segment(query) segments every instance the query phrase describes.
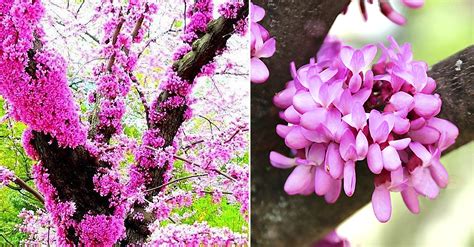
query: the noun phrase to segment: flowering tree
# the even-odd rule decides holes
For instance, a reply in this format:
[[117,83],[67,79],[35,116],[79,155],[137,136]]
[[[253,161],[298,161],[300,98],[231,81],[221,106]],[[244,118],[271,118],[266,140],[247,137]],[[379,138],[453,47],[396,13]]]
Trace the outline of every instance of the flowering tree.
[[235,204],[243,218],[248,220],[248,187],[247,140],[248,126],[245,99],[249,94],[228,82],[246,84],[247,67],[234,55],[247,47],[246,38],[248,3],[234,0],[214,4],[211,0],[174,2],[164,1],[66,1],[26,1],[9,0],[0,2],[0,93],[6,102],[7,112],[3,120],[24,122],[23,146],[29,157],[35,161],[31,171],[38,191],[4,167],[0,168],[1,185],[14,184],[31,193],[44,204],[44,210],[22,212],[19,216],[25,220],[19,229],[29,235],[28,244],[89,245],[110,246],[114,244],[174,244],[201,245],[246,244],[246,224],[235,232],[227,228],[217,228],[202,222],[183,223],[196,212],[181,210],[192,206],[194,202],[210,196],[214,204]]
[[[447,152],[472,140],[474,136],[471,125],[474,120],[469,114],[472,104],[469,100],[472,95],[472,46],[432,67],[430,71],[424,62],[413,61],[409,45],[399,45],[392,40],[390,45],[378,47],[370,44],[357,50],[326,36],[337,15],[345,12],[350,1],[314,1],[307,2],[280,1],[271,3],[253,1],[267,11],[265,17],[259,22],[276,40],[276,51],[272,58],[262,59],[270,76],[265,85],[252,85],[252,165],[253,182],[252,227],[252,242],[261,245],[309,245],[322,238],[358,209],[371,200],[376,217],[383,222],[389,220],[391,211],[389,191],[401,192],[408,209],[414,213],[419,211],[417,196],[434,198],[447,183],[447,173],[439,162],[440,151]],[[381,12],[396,24],[405,24],[405,19],[390,6],[390,1],[379,1]],[[322,240],[343,245],[343,240],[336,239],[332,233]],[[400,1],[409,7],[418,8],[424,1]],[[292,168],[290,173],[268,168],[269,163],[278,168]],[[360,0],[360,7],[366,19],[365,4],[376,2]],[[418,119],[424,123],[417,126],[413,120]],[[377,52],[382,56],[372,63]],[[314,194],[324,196],[324,200],[317,199]],[[456,92],[460,85],[464,92]],[[296,194],[305,196],[287,196]]]

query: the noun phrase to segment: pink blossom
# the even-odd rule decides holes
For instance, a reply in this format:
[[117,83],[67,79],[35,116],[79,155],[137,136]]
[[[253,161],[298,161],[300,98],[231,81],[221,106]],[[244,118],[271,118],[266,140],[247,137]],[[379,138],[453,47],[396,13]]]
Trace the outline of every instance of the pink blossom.
[[413,60],[409,44],[399,45],[390,37],[390,47],[381,46],[382,54],[379,60],[373,64],[378,48],[374,45],[368,45],[358,49],[342,45],[330,38],[323,45],[316,59],[298,69],[292,63],[290,71],[294,80],[287,83],[286,88],[274,97],[275,104],[282,109],[280,116],[288,125],[278,125],[276,129],[279,136],[285,139],[285,145],[294,150],[296,157],[287,157],[275,152],[270,153],[271,164],[278,168],[293,169],[284,186],[285,191],[290,195],[297,194],[309,195],[313,192],[320,196],[324,196],[328,203],[336,202],[342,187],[348,197],[355,193],[356,183],[355,169],[359,161],[367,161],[368,169],[374,174],[375,188],[372,198],[373,209],[378,221],[387,222],[391,215],[391,205],[390,192],[401,192],[408,209],[415,213],[419,212],[417,196],[423,196],[433,199],[439,194],[439,189],[447,186],[448,174],[440,162],[441,151],[453,144],[458,134],[458,129],[449,121],[435,117],[440,111],[442,102],[440,96],[434,93],[435,81],[426,75],[427,67],[425,63]]
[[[396,24],[401,25],[402,25],[406,24],[406,20],[405,17],[395,10],[393,8],[390,2],[391,1],[379,1],[379,5],[381,13],[384,15],[389,19]],[[421,8],[424,4],[424,0],[401,0],[402,3],[407,7],[416,9],[417,8]],[[366,21],[368,18],[366,7],[366,1],[370,4],[374,2],[370,0],[368,1],[366,0],[359,0],[359,4],[364,18]]]
[[274,54],[276,47],[276,41],[274,38],[270,38],[268,31],[262,26],[258,22],[264,18],[265,14],[265,10],[259,6],[252,3],[250,3],[251,12],[251,16],[250,18],[251,22],[250,26],[251,32],[251,81],[255,83],[262,83],[266,81],[269,77],[269,73],[268,69],[265,65],[260,58],[266,58],[270,57]]
[[2,166],[0,166],[0,187],[7,185],[15,179],[15,176],[13,172],[6,168]]

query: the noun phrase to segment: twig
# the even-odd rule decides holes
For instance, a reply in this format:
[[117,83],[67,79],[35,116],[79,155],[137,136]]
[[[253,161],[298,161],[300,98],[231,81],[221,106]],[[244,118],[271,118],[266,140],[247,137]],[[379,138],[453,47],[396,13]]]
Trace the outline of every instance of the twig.
[[224,142],[224,143],[228,143],[228,142],[232,141],[232,140],[238,133],[242,131],[243,132],[248,131],[248,129],[238,129],[229,139]]
[[211,126],[211,132],[212,130],[212,126],[215,126],[220,132],[220,129],[216,124],[206,117],[201,115],[198,115],[198,117],[202,118],[208,121]]
[[22,179],[17,176],[15,176],[15,178],[11,181],[13,182],[19,186],[23,189],[27,191],[31,194],[38,200],[43,204],[44,204],[44,198],[41,194],[31,187],[25,183]]
[[192,175],[175,179],[170,181],[169,182],[156,187],[145,190],[145,192],[149,192],[169,185],[174,183],[189,179],[199,177],[203,177],[209,175],[207,174],[196,174]]
[[[221,171],[217,169],[213,169],[211,170],[231,180],[235,182],[237,182],[237,180],[236,179]],[[192,162],[184,158],[178,156],[174,156],[174,158],[185,162],[189,164],[190,164],[197,165]]]
[[10,242],[4,235],[0,233],[0,235],[6,242],[12,246],[14,246],[13,243]]

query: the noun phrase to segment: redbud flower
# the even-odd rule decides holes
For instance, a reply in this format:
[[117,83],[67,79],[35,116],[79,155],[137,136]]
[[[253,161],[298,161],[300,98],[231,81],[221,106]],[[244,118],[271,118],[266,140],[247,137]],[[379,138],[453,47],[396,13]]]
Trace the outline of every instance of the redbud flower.
[[[399,13],[395,10],[393,8],[389,0],[380,0],[379,3],[380,10],[382,13],[384,15],[389,19],[396,24],[401,25],[402,25],[406,24],[406,20],[404,16]],[[401,1],[406,7],[413,8],[419,8],[423,6],[424,4],[424,0],[401,0]],[[370,4],[372,4],[374,0],[359,0],[359,3],[362,14],[365,20],[369,19],[368,18],[365,3],[366,5],[366,1]]]
[[440,111],[442,102],[440,96],[434,93],[436,82],[427,75],[427,63],[412,60],[413,55],[409,44],[399,45],[390,37],[390,47],[380,45],[381,55],[377,62],[373,62],[378,50],[376,45],[367,45],[360,49],[340,45],[339,41],[329,38],[325,42],[316,57],[311,59],[309,64],[297,69],[292,62],[290,71],[294,80],[287,83],[286,88],[274,97],[274,104],[282,109],[279,116],[289,124],[276,127],[277,135],[284,138],[286,146],[293,150],[295,157],[287,157],[275,152],[270,152],[270,161],[273,166],[284,169],[293,169],[284,186],[285,191],[290,195],[297,194],[308,195],[312,193],[323,196],[328,203],[334,203],[339,196],[342,188],[347,196],[353,196],[356,188],[356,166],[364,165],[357,161],[367,161],[368,169],[373,173],[375,188],[372,195],[373,210],[378,220],[382,222],[389,221],[391,214],[391,192],[400,192],[407,207],[413,213],[419,213],[418,195],[433,199],[439,194],[440,188],[446,188],[449,176],[440,161],[441,152],[453,144],[458,134],[458,129],[449,121],[435,117]]
[[2,166],[0,166],[0,187],[7,185],[15,179],[15,176],[13,172],[6,168]]
[[266,58],[270,57],[274,54],[276,47],[276,41],[274,38],[270,38],[270,35],[266,29],[257,22],[261,21],[265,15],[265,10],[259,6],[250,3],[251,13],[251,55],[251,81],[255,83],[263,83],[268,79],[269,75],[269,71],[265,64],[261,60],[260,58]]

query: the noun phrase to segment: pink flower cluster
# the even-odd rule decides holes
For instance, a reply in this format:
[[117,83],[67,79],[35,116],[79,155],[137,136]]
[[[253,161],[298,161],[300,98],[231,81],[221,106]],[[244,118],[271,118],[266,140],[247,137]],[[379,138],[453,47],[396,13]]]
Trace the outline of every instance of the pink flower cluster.
[[327,40],[317,55],[317,62],[313,59],[306,65],[297,70],[293,64],[291,69],[293,80],[288,83],[283,91],[277,94],[274,99],[275,104],[283,110],[280,115],[289,125],[277,125],[277,133],[285,140],[285,144],[295,152],[295,158],[289,158],[275,152],[270,153],[270,159],[273,166],[280,168],[295,168],[284,185],[287,194],[316,194],[324,197],[328,203],[334,203],[339,196],[342,186],[347,196],[354,195],[356,181],[355,168],[362,165],[357,161],[366,161],[370,170],[374,175],[375,189],[372,198],[372,203],[376,217],[382,222],[388,221],[391,214],[390,192],[400,192],[409,210],[414,213],[419,213],[418,195],[433,199],[448,182],[448,174],[440,162],[440,153],[454,143],[459,131],[451,122],[436,117],[441,107],[441,99],[434,91],[436,87],[435,81],[427,75],[427,66],[425,62],[413,61],[410,44],[399,45],[390,37],[391,46],[387,47],[380,45],[381,57],[374,65],[371,64],[378,50],[376,45],[367,45],[360,49],[355,49],[349,46],[341,46],[339,41]]
[[225,17],[227,19],[233,19],[237,18],[238,12],[244,5],[244,4],[243,0],[228,0],[227,2],[219,6],[218,13]]
[[49,134],[57,139],[60,146],[74,147],[84,143],[86,138],[86,130],[80,122],[77,107],[69,90],[66,75],[66,65],[64,60],[55,53],[43,48],[32,51],[34,43],[41,42],[42,30],[37,26],[44,11],[40,1],[29,2],[5,1],[0,4],[0,38],[1,42],[0,47],[0,93],[13,107],[11,114],[15,119],[24,122],[33,130]]
[[73,202],[63,202],[58,200],[57,195],[57,191],[51,183],[49,179],[49,175],[47,170],[39,161],[33,168],[33,174],[37,188],[45,196],[45,206],[50,215],[54,224],[57,237],[58,245],[63,246],[72,246],[73,244],[67,237],[69,229],[74,229],[79,239],[80,243],[89,246],[93,245],[104,244],[103,246],[111,246],[124,236],[125,231],[124,224],[124,207],[117,206],[113,215],[86,215],[82,220],[78,221],[73,218],[76,209]]
[[36,186],[40,192],[44,195],[45,201],[45,208],[50,214],[55,226],[55,230],[57,234],[58,244],[67,246],[71,244],[67,238],[67,232],[68,228],[73,226],[73,222],[72,217],[75,212],[75,205],[71,202],[61,202],[57,200],[57,191],[51,183],[49,179],[49,174],[47,173],[47,169],[43,166],[41,160],[35,165],[33,167],[32,172],[33,178],[34,176]]
[[187,18],[190,18],[190,22],[186,28],[185,33],[182,37],[182,40],[190,45],[194,41],[201,35],[205,33],[207,28],[208,23],[213,19],[213,0],[199,0],[195,1],[191,8],[190,7],[186,14]]
[[210,227],[207,223],[203,222],[201,223],[194,223],[193,225],[181,224],[169,224],[163,227],[157,226],[152,235],[150,244],[154,246],[170,246],[183,245],[191,247],[206,246],[238,246],[247,244],[247,236],[243,234],[235,233],[226,228],[218,228]]
[[251,23],[250,27],[251,31],[251,81],[254,83],[263,83],[268,79],[269,75],[269,71],[265,64],[262,62],[261,58],[267,58],[273,56],[276,49],[276,41],[274,38],[270,38],[269,32],[262,26],[257,23],[264,18],[265,14],[265,10],[262,8],[250,2],[251,14]]
[[125,229],[123,221],[123,218],[114,216],[97,215],[93,216],[87,214],[77,227],[78,233],[81,238],[81,243],[85,246],[112,246],[116,243],[118,239],[117,237],[121,238],[125,233]]
[[[389,19],[396,24],[401,25],[402,25],[406,24],[406,20],[404,16],[399,13],[395,10],[393,8],[389,0],[385,0],[383,1],[379,1],[380,10],[382,13],[384,15]],[[424,0],[401,0],[402,3],[406,6],[410,8],[419,8],[423,6],[424,4]],[[364,18],[366,21],[368,18],[367,12],[365,4],[366,1],[371,4],[373,3],[373,0],[359,0],[359,4]]]
[[37,160],[39,159],[39,155],[34,147],[31,143],[31,141],[33,138],[33,131],[31,128],[27,128],[23,133],[22,140],[22,144],[25,151],[27,155],[31,158],[35,160]]
[[28,238],[22,241],[21,243],[27,246],[40,246],[45,244],[48,245],[56,245],[57,241],[56,233],[54,229],[52,220],[50,215],[42,209],[38,209],[35,213],[35,211],[23,209],[18,216],[23,221],[17,225],[19,231],[28,235]]
[[[240,118],[237,118],[229,123],[229,128],[220,130],[221,131],[212,135],[215,137],[203,136],[204,135],[193,136],[188,133],[185,137],[189,147],[193,146],[192,143],[196,143],[198,139],[203,141],[198,144],[207,147],[195,153],[189,150],[186,159],[191,162],[187,162],[183,165],[187,172],[194,174],[207,174],[206,179],[198,180],[193,184],[194,189],[199,196],[204,196],[206,192],[212,194],[215,203],[218,203],[224,195],[223,191],[230,192],[225,195],[227,199],[240,205],[241,213],[244,217],[248,217],[249,201],[249,183],[250,181],[249,170],[247,166],[241,166],[235,162],[235,158],[245,154],[248,148],[247,132],[249,127],[247,123]],[[219,171],[226,171],[226,174],[219,173]],[[208,188],[212,188],[210,192]]]
[[[121,6],[114,6],[114,4],[106,0],[99,10],[99,14],[110,17],[104,25],[104,46],[101,52],[104,57],[108,59],[108,62],[97,67],[94,72],[96,77],[98,87],[95,93],[90,98],[92,101],[99,100],[100,105],[99,118],[99,124],[98,128],[108,132],[112,129],[114,134],[119,134],[123,131],[121,121],[126,109],[125,102],[125,98],[130,90],[132,80],[134,79],[132,74],[137,62],[137,54],[131,51],[133,43],[138,43],[142,41],[144,33],[148,28],[150,24],[152,16],[157,11],[157,7],[152,3],[146,1],[130,3],[126,12],[121,10]],[[137,23],[140,18],[144,19],[137,33],[134,34]],[[99,135],[95,139],[99,141],[104,137]],[[120,34],[117,35],[117,29]]]
[[0,167],[0,187],[8,185],[11,182],[15,179],[15,177],[14,173],[5,167],[1,166]]

